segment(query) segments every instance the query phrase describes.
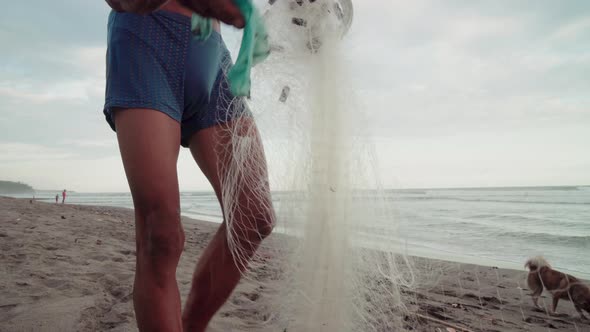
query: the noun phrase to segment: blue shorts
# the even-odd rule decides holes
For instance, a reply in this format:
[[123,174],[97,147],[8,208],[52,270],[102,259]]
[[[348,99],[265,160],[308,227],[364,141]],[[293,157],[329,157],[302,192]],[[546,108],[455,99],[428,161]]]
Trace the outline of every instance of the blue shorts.
[[214,31],[209,39],[201,41],[193,37],[191,30],[191,19],[183,15],[166,11],[158,11],[149,15],[139,15],[113,12],[109,15],[106,84],[106,93],[104,113],[112,129],[116,130],[113,118],[113,108],[138,108],[153,109],[164,113],[181,124],[181,145],[187,147],[191,136],[198,131],[230,120],[235,117],[250,114],[243,98],[234,98],[229,89],[226,73],[231,65],[231,56],[224,43],[220,34]]

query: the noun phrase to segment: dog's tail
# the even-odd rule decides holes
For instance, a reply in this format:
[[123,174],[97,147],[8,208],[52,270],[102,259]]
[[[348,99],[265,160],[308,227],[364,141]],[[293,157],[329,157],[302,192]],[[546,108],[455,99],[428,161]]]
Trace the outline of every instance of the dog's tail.
[[548,262],[541,256],[537,256],[529,259],[525,264],[525,268],[529,269],[527,280],[527,284],[533,293],[533,297],[538,297],[542,292],[544,287],[543,282],[541,278],[541,268],[545,267],[547,268],[551,268]]

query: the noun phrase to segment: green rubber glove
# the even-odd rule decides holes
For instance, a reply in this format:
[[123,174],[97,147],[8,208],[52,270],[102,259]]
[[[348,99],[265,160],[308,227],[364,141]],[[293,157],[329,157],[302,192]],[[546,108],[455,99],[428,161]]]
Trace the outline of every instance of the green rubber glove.
[[[270,48],[267,31],[262,18],[253,4],[251,0],[234,0],[245,19],[245,25],[240,49],[237,60],[228,73],[228,79],[230,86],[230,90],[234,96],[249,96],[250,92],[251,84],[250,76],[252,67],[266,59],[270,53]],[[206,19],[196,14],[193,14],[191,24],[192,31],[200,40],[205,40],[210,36],[212,27],[210,19]]]
[[202,41],[207,40],[210,36],[212,32],[212,20],[204,18],[197,14],[193,13],[191,21],[191,30],[195,38]]

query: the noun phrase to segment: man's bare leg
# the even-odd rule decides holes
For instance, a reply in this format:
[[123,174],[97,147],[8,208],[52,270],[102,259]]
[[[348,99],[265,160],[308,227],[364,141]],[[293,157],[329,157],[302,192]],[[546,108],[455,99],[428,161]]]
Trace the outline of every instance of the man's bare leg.
[[180,127],[178,123],[161,112],[145,109],[116,110],[115,117],[119,145],[125,170],[134,202],[136,222],[136,270],[133,297],[138,329],[143,332],[152,331],[182,332],[181,305],[175,271],[183,249],[184,235],[180,221],[179,195],[176,165],[179,151]]
[[[243,270],[263,239],[270,234],[274,221],[274,217],[268,184],[265,159],[260,139],[252,119],[242,118],[229,123],[206,129],[198,132],[191,138],[190,149],[196,161],[213,186],[219,200],[223,202],[220,177],[218,169],[219,165],[228,165],[232,160],[232,141],[227,132],[229,126],[240,126],[239,131],[253,139],[256,145],[246,164],[254,164],[256,168],[245,167],[244,172],[257,172],[248,174],[245,178],[258,179],[256,185],[262,185],[266,192],[262,196],[259,191],[261,187],[252,188],[243,183],[232,184],[242,189],[231,199],[237,199],[238,208],[230,214],[232,219],[229,223],[234,231],[238,230],[241,235],[237,240],[237,244],[242,250],[240,254],[242,264],[237,265],[231,251],[227,233],[228,223],[224,221],[200,258],[194,274],[191,289],[183,314],[184,332],[203,332],[214,315],[229,297],[239,281]],[[232,132],[238,129],[234,127],[228,130]],[[223,215],[228,215],[226,210]],[[220,146],[225,149],[219,150]]]

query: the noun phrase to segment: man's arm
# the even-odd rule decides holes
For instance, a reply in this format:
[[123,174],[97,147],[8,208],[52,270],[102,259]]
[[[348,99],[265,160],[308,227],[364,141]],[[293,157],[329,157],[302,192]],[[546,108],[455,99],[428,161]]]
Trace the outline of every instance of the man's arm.
[[243,28],[245,24],[243,16],[233,0],[178,0],[179,3],[204,17],[209,17],[217,19],[227,24],[232,25],[238,28]]
[[144,14],[152,12],[156,10],[170,0],[105,0],[111,8],[117,11],[124,12],[129,12],[133,13]]
[[[238,8],[232,0],[176,0],[182,5],[190,9],[204,17],[209,17],[220,20],[225,23],[232,25],[238,28],[243,28],[245,24],[244,19]],[[170,0],[105,0],[113,10],[143,14],[149,13],[158,9]]]

